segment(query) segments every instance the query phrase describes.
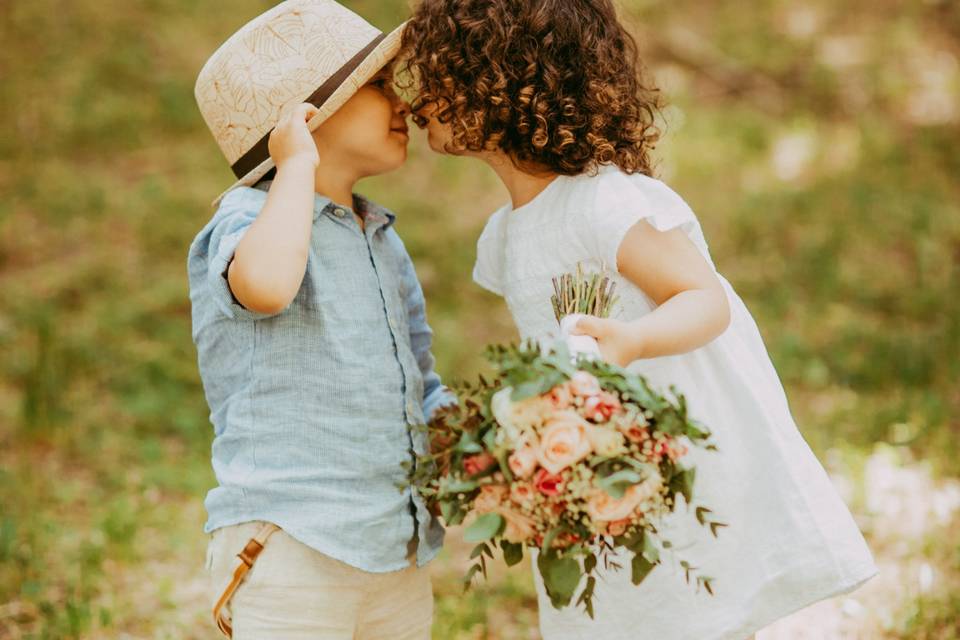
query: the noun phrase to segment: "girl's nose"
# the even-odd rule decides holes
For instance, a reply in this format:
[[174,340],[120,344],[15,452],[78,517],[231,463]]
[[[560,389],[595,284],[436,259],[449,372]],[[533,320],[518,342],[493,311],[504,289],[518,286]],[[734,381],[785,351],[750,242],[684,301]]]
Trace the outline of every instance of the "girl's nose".
[[397,114],[405,118],[411,114],[411,106],[409,102],[397,96],[395,99],[395,104],[394,109]]

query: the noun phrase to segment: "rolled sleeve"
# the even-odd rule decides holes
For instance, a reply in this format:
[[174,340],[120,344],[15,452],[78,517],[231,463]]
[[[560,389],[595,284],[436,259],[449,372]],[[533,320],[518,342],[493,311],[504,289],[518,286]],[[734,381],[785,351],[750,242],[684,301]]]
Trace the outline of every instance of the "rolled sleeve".
[[208,261],[206,278],[209,292],[215,306],[227,317],[240,320],[257,320],[267,318],[274,314],[259,313],[246,308],[237,300],[229,286],[228,269],[234,257],[237,247],[262,207],[264,198],[238,197],[223,200],[221,207],[211,224],[207,254]]

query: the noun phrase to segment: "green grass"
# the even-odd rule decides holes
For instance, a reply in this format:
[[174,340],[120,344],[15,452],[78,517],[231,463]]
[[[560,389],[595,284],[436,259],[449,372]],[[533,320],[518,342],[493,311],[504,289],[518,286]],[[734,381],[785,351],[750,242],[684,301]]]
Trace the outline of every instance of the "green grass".
[[[19,1],[0,8],[0,113],[5,127],[0,139],[0,589],[0,638],[212,638],[196,576],[203,559],[202,498],[213,481],[208,462],[211,434],[191,341],[185,267],[187,245],[211,213],[208,203],[232,178],[193,105],[192,83],[206,56],[242,22],[273,3],[248,0],[221,5],[180,0],[76,0],[56,7]],[[652,67],[668,84],[668,135],[659,148],[662,174],[697,210],[719,268],[740,292],[758,321],[805,437],[819,454],[837,448],[861,453],[878,441],[895,442],[933,463],[941,476],[959,476],[960,429],[960,164],[958,119],[926,124],[913,114],[925,95],[919,72],[957,56],[958,9],[951,3],[810,2],[819,15],[813,38],[788,35],[794,2],[765,0],[744,11],[741,2],[633,0],[623,3],[649,36],[640,40]],[[505,306],[469,282],[475,242],[486,217],[505,197],[491,173],[470,162],[436,157],[416,135],[409,163],[398,172],[361,185],[368,194],[393,208],[426,290],[440,371],[448,380],[469,377],[481,368],[480,346],[515,336]],[[437,638],[534,638],[535,604],[528,574],[520,567],[463,596],[456,546],[437,564]],[[903,638],[957,638],[958,590],[928,596],[897,616]],[[403,17],[406,3],[396,0],[346,2],[386,30]],[[955,541],[933,540],[930,555],[958,575]],[[793,144],[806,153],[807,161],[777,169],[777,152]],[[955,63],[941,80],[956,109],[960,82]],[[853,67],[830,62],[836,46],[852,47]],[[696,34],[693,52],[675,35],[678,26]]]

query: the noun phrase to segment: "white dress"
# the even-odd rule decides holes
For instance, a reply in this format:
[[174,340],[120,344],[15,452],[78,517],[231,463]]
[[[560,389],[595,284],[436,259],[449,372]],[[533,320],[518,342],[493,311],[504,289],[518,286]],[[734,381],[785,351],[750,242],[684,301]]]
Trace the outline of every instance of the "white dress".
[[[714,597],[685,583],[678,561],[664,560],[638,588],[630,583],[629,561],[621,571],[604,572],[595,590],[595,621],[573,605],[557,612],[552,606],[534,569],[539,599],[541,632],[545,640],[740,640],[780,618],[820,600],[851,591],[877,573],[871,554],[849,511],[794,423],[783,389],[751,314],[727,281],[721,275],[733,315],[728,330],[708,344],[685,354],[635,361],[628,367],[664,391],[672,383],[687,397],[690,415],[710,427],[719,451],[690,453],[698,469],[694,502],[713,508],[715,518],[729,524],[714,538],[687,512],[672,514],[662,530],[680,549],[677,559],[685,559],[713,579]],[[580,261],[589,272],[605,265],[616,271],[616,254],[626,232],[641,219],[662,231],[680,227],[712,266],[712,261],[697,218],[681,197],[659,180],[607,167],[594,176],[558,177],[531,202],[515,210],[507,206],[492,214],[480,238],[474,276],[476,283],[504,297],[522,338],[550,339],[559,333],[550,303],[553,276],[574,271]],[[632,320],[650,312],[656,305],[635,285],[613,272],[620,298],[611,317]]]

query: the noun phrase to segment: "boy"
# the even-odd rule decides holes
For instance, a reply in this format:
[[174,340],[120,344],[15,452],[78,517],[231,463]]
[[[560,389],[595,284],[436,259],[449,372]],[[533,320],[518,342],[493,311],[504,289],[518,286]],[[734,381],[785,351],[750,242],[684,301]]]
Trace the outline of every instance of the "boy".
[[429,639],[433,597],[425,564],[439,552],[443,531],[415,492],[396,488],[408,479],[403,465],[425,451],[425,437],[409,431],[449,397],[434,369],[422,292],[389,211],[351,192],[358,179],[398,168],[406,159],[408,106],[392,91],[390,61],[398,49],[400,29],[386,36],[332,0],[288,0],[247,24],[218,50],[202,70],[195,89],[202,113],[240,181],[221,199],[218,210],[191,245],[188,263],[194,339],[215,434],[211,456],[218,484],[207,496],[208,567],[213,581],[217,625],[235,638]]

